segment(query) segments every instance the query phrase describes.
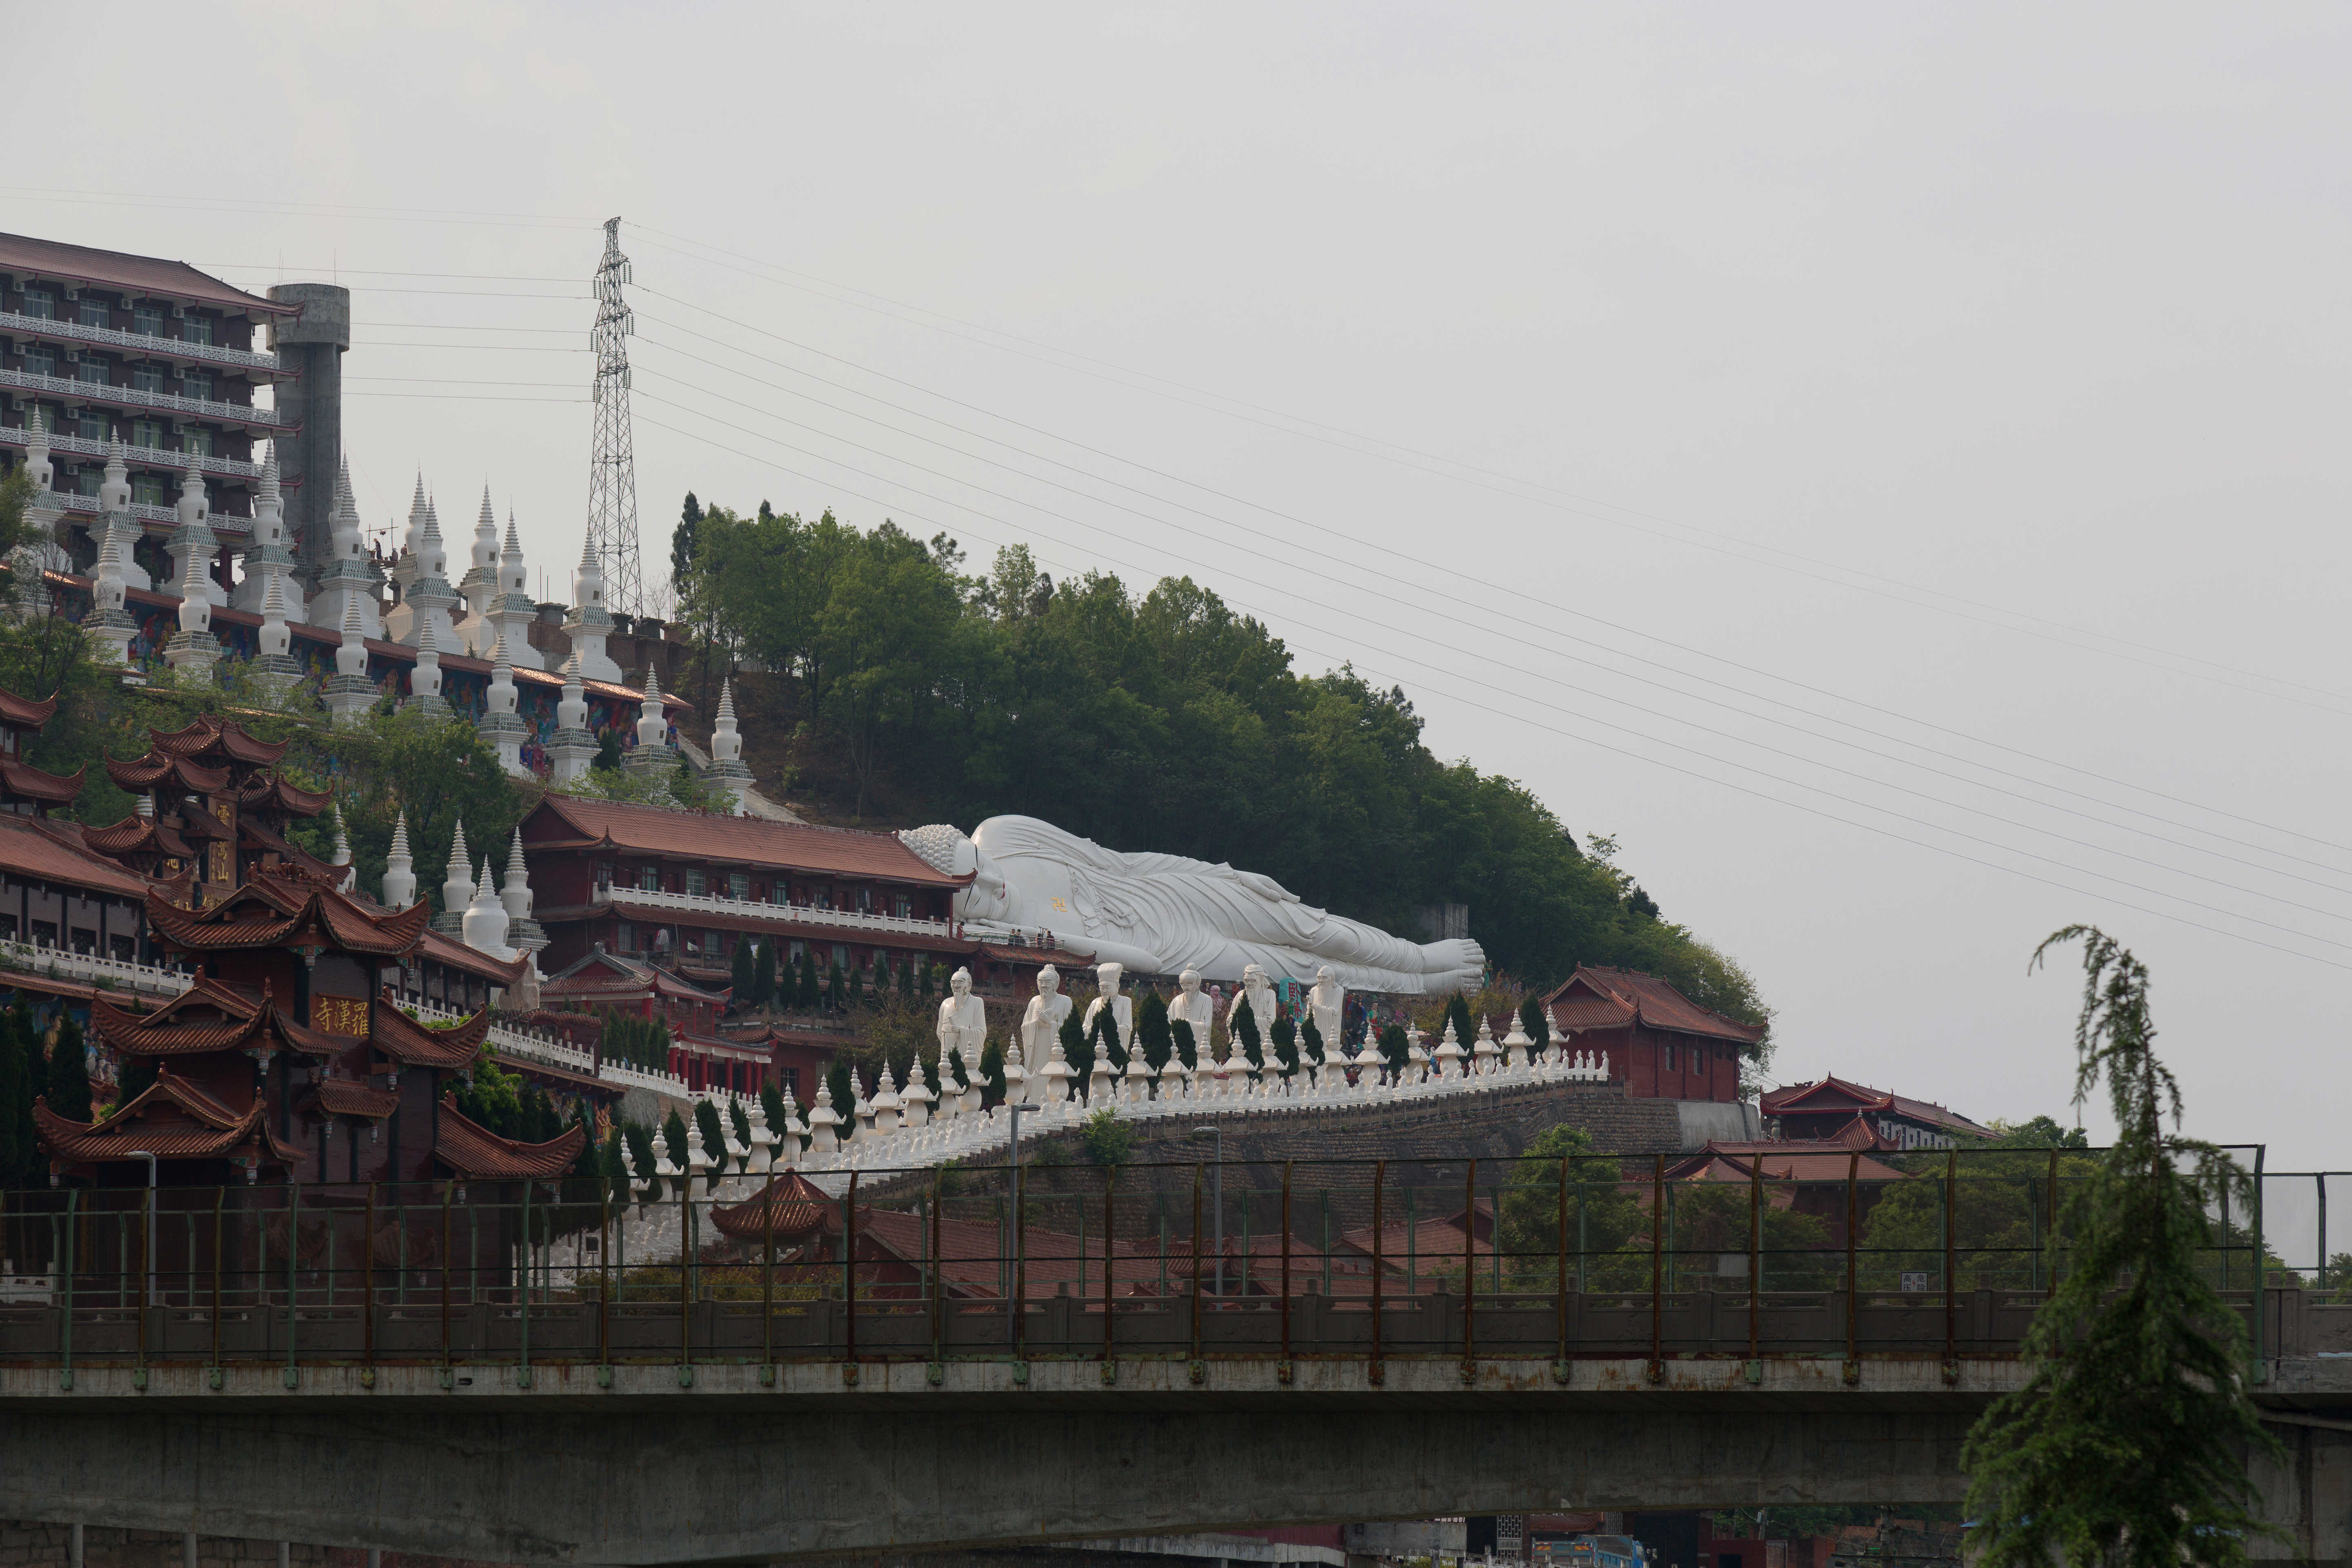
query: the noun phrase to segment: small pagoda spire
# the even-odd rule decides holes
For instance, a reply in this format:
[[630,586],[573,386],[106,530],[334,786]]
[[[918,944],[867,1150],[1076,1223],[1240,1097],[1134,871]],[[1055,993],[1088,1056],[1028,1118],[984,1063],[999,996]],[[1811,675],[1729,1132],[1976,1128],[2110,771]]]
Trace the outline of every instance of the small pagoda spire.
[[396,816],[395,827],[382,883],[383,901],[387,908],[397,910],[410,907],[415,900],[416,880],[414,871],[404,807]]
[[29,479],[36,492],[48,492],[53,489],[54,470],[45,417],[37,403],[28,406],[26,422],[27,435],[27,457],[26,465]]
[[168,643],[164,657],[172,668],[209,671],[219,657],[219,645],[210,629],[211,601],[205,590],[205,557],[192,549],[184,553],[178,622],[182,631]]
[[667,720],[656,667],[649,662],[636,731],[640,747],[667,745]]
[[461,936],[467,946],[502,960],[513,956],[513,951],[507,943],[509,916],[493,886],[491,856],[486,852],[481,862],[479,877],[463,917]]
[[728,793],[734,815],[744,815],[746,796],[752,780],[749,768],[741,762],[742,742],[738,727],[730,678],[722,685],[722,692],[710,745],[710,777]]
[[469,903],[474,882],[462,821],[456,827],[443,888],[443,909],[434,921],[437,929],[444,929],[442,921],[459,922]]
[[131,499],[131,489],[127,477],[127,453],[117,426],[109,447],[99,494],[99,506],[101,513],[127,512]]
[[579,656],[574,652],[565,666],[565,682],[557,710],[557,728],[547,747],[551,763],[551,782],[560,787],[576,781],[590,768],[598,744],[587,728],[587,709]]
[[336,867],[350,867],[352,862],[352,854],[339,801],[331,806],[334,832],[333,849],[330,864]]

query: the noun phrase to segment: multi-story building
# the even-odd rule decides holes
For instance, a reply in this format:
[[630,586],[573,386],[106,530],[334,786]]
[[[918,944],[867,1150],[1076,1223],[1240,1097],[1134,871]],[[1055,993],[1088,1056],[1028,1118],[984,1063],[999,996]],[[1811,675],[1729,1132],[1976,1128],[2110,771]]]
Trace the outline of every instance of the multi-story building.
[[228,558],[248,537],[261,472],[255,443],[298,431],[294,412],[257,399],[257,394],[290,376],[276,353],[255,347],[257,330],[297,320],[302,306],[251,295],[183,263],[10,235],[0,235],[0,463],[23,462],[31,416],[37,410],[47,432],[58,500],[79,531],[70,547],[78,565],[96,556],[85,530],[100,517],[99,493],[110,445],[122,440],[131,491],[129,509],[144,533],[135,563],[161,580],[171,574],[160,544],[179,522],[175,508],[190,468],[199,475],[222,548],[215,580],[228,586]]

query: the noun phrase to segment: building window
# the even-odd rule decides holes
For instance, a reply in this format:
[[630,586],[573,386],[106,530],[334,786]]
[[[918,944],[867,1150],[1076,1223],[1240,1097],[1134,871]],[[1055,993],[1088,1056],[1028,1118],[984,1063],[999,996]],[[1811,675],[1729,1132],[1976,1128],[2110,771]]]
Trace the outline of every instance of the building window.
[[617,938],[620,951],[625,953],[632,953],[637,951],[637,939],[635,926],[629,922],[619,922]]
[[0,914],[0,940],[13,942],[17,939],[17,918],[12,914]]
[[138,420],[132,422],[131,440],[132,445],[156,450],[163,449],[165,437],[165,426],[162,422],[153,420]]
[[131,480],[132,498],[135,502],[147,505],[161,506],[169,504],[164,479],[159,475],[142,473]]
[[895,895],[893,911],[899,919],[912,918],[912,901],[910,896],[903,891]]
[[57,369],[56,350],[51,346],[41,344],[27,344],[23,356],[23,370],[28,374],[53,377]]
[[47,320],[54,319],[54,297],[48,289],[27,288],[23,292],[19,313],[28,318]]
[[57,927],[55,921],[33,921],[30,926],[33,942],[37,945],[55,946],[57,942]]
[[648,892],[657,892],[661,889],[658,868],[651,864],[639,868],[639,887],[641,890]]
[[89,955],[94,953],[97,946],[98,933],[93,930],[82,928],[72,928],[70,933],[71,947],[77,954]]
[[135,365],[131,372],[131,384],[134,390],[154,394],[165,393],[165,373],[162,367],[150,364]]
[[730,873],[729,881],[729,895],[732,900],[748,901],[751,897],[751,879],[748,873]]
[[1664,1069],[1670,1072],[1676,1070],[1676,1056],[1675,1045],[1670,1041],[1664,1047]]
[[77,432],[80,438],[102,442],[108,440],[111,434],[107,418],[101,411],[86,408],[80,411],[77,419]]
[[115,934],[107,938],[110,956],[119,962],[131,963],[135,961],[135,944],[133,939],[128,935]]
[[210,319],[200,316],[191,315],[184,320],[182,338],[184,342],[210,347],[214,343],[213,323]]
[[86,298],[78,301],[77,320],[79,324],[86,327],[105,328],[110,326],[110,309],[103,300]]
[[161,306],[144,305],[133,308],[133,331],[140,335],[161,338],[164,333],[164,312]]
[[872,889],[861,888],[857,891],[857,909],[859,912],[871,912],[873,904]]
[[685,892],[691,896],[705,896],[707,889],[705,873],[698,869],[688,869],[683,873]]
[[186,455],[195,457],[209,457],[215,454],[213,434],[209,429],[191,426],[183,430],[181,437],[182,451]]
[[213,379],[209,374],[191,370],[184,374],[182,395],[192,399],[205,400],[212,398],[214,392]]
[[109,365],[103,361],[85,357],[77,363],[75,379],[83,384],[100,385],[110,384]]

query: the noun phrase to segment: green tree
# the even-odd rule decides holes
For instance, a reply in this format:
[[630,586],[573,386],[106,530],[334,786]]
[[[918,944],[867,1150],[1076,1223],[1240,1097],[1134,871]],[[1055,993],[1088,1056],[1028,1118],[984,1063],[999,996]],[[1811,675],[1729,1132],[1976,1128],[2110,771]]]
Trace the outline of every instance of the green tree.
[[983,1080],[983,1109],[1003,1103],[1007,1090],[1004,1050],[1001,1043],[992,1036],[985,1040],[979,1068]]
[[1260,1033],[1251,1003],[1245,996],[1236,1000],[1229,1016],[1228,1029],[1232,1037],[1239,1042],[1244,1059],[1254,1072],[1265,1067]]
[[494,1051],[486,1047],[476,1059],[469,1079],[456,1093],[457,1108],[463,1116],[499,1136],[526,1140],[531,1130],[526,1121],[522,1079],[517,1075],[505,1072],[499,1067]]
[[69,1012],[61,1016],[48,1058],[46,1093],[47,1103],[51,1112],[72,1121],[86,1122],[91,1119],[93,1105],[83,1031]]
[[2249,1398],[2243,1329],[2199,1265],[2198,1251],[2210,1239],[2206,1215],[2228,1197],[2245,1202],[2252,1185],[2218,1146],[2179,1134],[2182,1103],[2176,1079],[2157,1058],[2146,967],[2097,928],[2074,926],[2053,934],[2034,952],[2037,965],[2053,946],[2081,940],[2085,988],[2075,1034],[2077,1108],[2105,1079],[2117,1135],[2066,1205],[2069,1267],[2027,1332],[2025,1385],[1996,1400],[1972,1429],[1960,1462],[1970,1476],[1971,1554],[1990,1568],[2036,1568],[2058,1561],[2078,1568],[2232,1568],[2248,1561],[2251,1542],[2266,1532],[2244,1455],[2283,1456]]
[[1283,1076],[1286,1077],[1296,1072],[1299,1065],[1298,1038],[1297,1026],[1286,1009],[1277,1004],[1277,1011],[1270,1034],[1275,1058]]
[[1131,1128],[1118,1118],[1114,1108],[1105,1107],[1092,1111],[1080,1127],[1080,1145],[1087,1162],[1097,1166],[1113,1167],[1125,1163],[1132,1158],[1135,1139]]
[[591,771],[607,773],[617,773],[621,768],[623,754],[619,730],[608,726],[598,734],[596,752],[591,761]]
[[778,975],[774,939],[770,937],[760,943],[754,969],[753,994],[755,1004],[763,1006],[775,1000],[778,993]]
[[717,1108],[710,1100],[706,1097],[696,1100],[695,1106],[696,1123],[701,1134],[704,1152],[712,1163],[715,1169],[723,1170],[726,1158],[726,1142],[723,1124]]
[[1114,1077],[1126,1071],[1128,1054],[1120,1038],[1112,1009],[1106,1005],[1097,1014],[1089,1033],[1089,1063],[1097,1051]]
[[0,1023],[0,1186],[27,1189],[39,1184],[39,1156],[31,1113],[37,1052],[23,1007],[12,1006]]
[[674,1107],[664,1119],[662,1131],[670,1163],[682,1173],[688,1170],[688,1128],[681,1115]]
[[836,1013],[844,1008],[846,984],[842,963],[836,958],[828,966],[824,993],[825,1005]]
[[1169,1024],[1171,1047],[1181,1065],[1189,1071],[1198,1068],[1198,1047],[1191,1023],[1187,1020],[1177,1019]]
[[1325,1063],[1325,1047],[1318,1026],[1310,1014],[1302,1018],[1299,1030],[1298,1055],[1302,1062],[1319,1068]]
[[826,1081],[831,1090],[835,1112],[843,1119],[843,1126],[837,1130],[837,1135],[855,1131],[854,1110],[857,1096],[857,1086],[849,1059],[836,1057],[828,1072]]
[[758,1001],[758,963],[755,942],[748,936],[737,940],[731,961],[731,982],[734,1002],[738,1007],[755,1005]]
[[938,988],[937,981],[939,967],[936,963],[927,962],[920,966],[919,997],[926,1002],[933,996]]
[[1647,1287],[1650,1276],[1649,1247],[1632,1245],[1638,1235],[1647,1241],[1647,1205],[1624,1184],[1617,1160],[1596,1155],[1591,1137],[1581,1129],[1558,1125],[1538,1135],[1512,1165],[1500,1205],[1498,1234],[1507,1270],[1518,1289],[1546,1289],[1557,1275],[1557,1253],[1562,1239],[1560,1184],[1566,1162],[1566,1244],[1570,1252],[1570,1289]]
[[911,1004],[915,998],[915,971],[918,966],[917,961],[911,958],[897,968],[897,987],[902,1001]]
[[628,1150],[632,1169],[648,1183],[644,1196],[647,1202],[657,1202],[664,1195],[661,1190],[662,1184],[652,1176],[656,1167],[651,1130],[636,1121],[624,1121],[622,1128],[623,1139]]
[[1530,994],[1522,1005],[1520,1014],[1522,1028],[1531,1041],[1531,1054],[1539,1053],[1549,1047],[1551,1039],[1549,1016],[1540,998]]
[[760,1097],[767,1125],[772,1133],[779,1138],[783,1136],[786,1124],[786,1113],[782,1093],[778,1086],[772,1080],[763,1080],[760,1089]]
[[1410,1063],[1410,1039],[1402,1025],[1391,1024],[1381,1030],[1379,1039],[1380,1049],[1386,1065],[1392,1071],[1402,1072]]
[[1079,1011],[1074,1005],[1060,1025],[1057,1032],[1065,1058],[1074,1075],[1072,1086],[1074,1095],[1082,1092],[1095,1058],[1095,1050],[1090,1037],[1081,1025]]
[[812,1011],[817,1006],[822,992],[813,950],[804,944],[798,966],[798,980],[795,994],[796,1005],[803,1011]]
[[1465,996],[1457,991],[1445,1005],[1444,1021],[1454,1026],[1458,1042],[1466,1052],[1476,1039],[1476,1025]]
[[704,519],[704,510],[690,489],[686,495],[679,521],[673,531],[671,556],[673,586],[682,602],[688,592],[696,561],[698,532]]

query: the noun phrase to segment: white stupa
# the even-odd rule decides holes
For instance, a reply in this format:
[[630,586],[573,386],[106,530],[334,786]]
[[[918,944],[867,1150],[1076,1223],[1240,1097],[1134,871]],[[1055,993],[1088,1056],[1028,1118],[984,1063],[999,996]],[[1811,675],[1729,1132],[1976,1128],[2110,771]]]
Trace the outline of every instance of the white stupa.
[[575,576],[573,606],[565,628],[583,679],[619,684],[625,680],[624,674],[606,651],[606,641],[613,626],[606,602],[601,568],[593,537],[584,542],[581,563]]
[[399,812],[382,883],[383,904],[388,909],[397,910],[408,908],[415,901],[416,887],[404,808]]
[[357,608],[362,637],[381,639],[384,637],[381,570],[366,551],[346,459],[338,476],[335,501],[330,520],[330,552],[318,570],[318,591],[309,605],[308,618],[311,626],[339,631],[346,626],[348,608]]

